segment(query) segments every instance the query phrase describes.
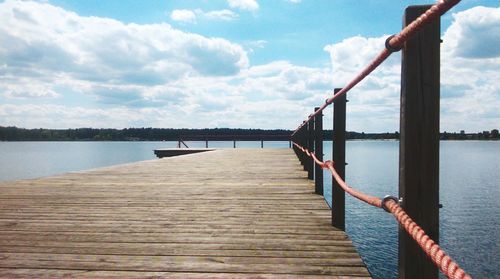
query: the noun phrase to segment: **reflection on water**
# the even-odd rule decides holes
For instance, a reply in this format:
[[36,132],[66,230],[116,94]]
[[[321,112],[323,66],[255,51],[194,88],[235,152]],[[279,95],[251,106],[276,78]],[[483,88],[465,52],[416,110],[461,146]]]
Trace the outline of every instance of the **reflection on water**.
[[[500,250],[498,249],[500,225],[499,219],[500,182],[500,142],[464,141],[445,141],[441,143],[440,164],[440,199],[444,207],[441,212],[441,245],[463,268],[476,278],[493,278],[499,275]],[[136,161],[154,159],[153,149],[175,147],[178,142],[0,142],[0,181],[40,177],[80,170]],[[348,196],[346,200],[346,230],[358,249],[374,278],[397,278],[397,225],[393,217],[382,210],[374,208]],[[398,141],[347,141],[346,160],[349,164],[346,168],[346,177],[349,184],[366,193],[382,197],[388,194],[398,196]],[[331,181],[329,173],[325,171],[325,200],[331,200]],[[288,148],[289,142],[264,142],[264,148]],[[209,142],[209,147],[233,147],[233,141]],[[260,142],[236,142],[236,147],[260,148]],[[331,159],[331,142],[326,142],[324,147],[325,159]],[[186,142],[189,147],[204,148],[206,142]]]

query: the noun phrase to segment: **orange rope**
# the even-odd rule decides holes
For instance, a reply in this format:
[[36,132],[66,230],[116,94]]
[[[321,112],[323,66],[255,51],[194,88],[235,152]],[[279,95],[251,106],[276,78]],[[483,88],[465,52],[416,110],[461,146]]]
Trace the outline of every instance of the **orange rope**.
[[340,176],[335,169],[333,161],[327,161],[323,162],[317,159],[316,155],[312,152],[294,142],[293,144],[311,158],[320,166],[324,169],[329,169],[335,180],[344,191],[356,198],[373,206],[386,209],[392,214],[398,222],[405,230],[417,243],[430,258],[448,278],[457,279],[472,279],[455,261],[442,250],[440,246],[433,241],[425,232],[424,230],[415,223],[399,204],[392,199],[382,199],[362,193],[350,187]]

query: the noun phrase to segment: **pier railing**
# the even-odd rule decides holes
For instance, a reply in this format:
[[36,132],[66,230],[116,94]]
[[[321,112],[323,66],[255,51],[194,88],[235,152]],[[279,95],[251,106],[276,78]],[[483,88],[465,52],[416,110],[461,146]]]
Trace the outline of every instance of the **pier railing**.
[[279,134],[275,135],[269,134],[242,135],[234,134],[229,135],[198,135],[180,136],[178,140],[178,147],[181,148],[181,143],[188,141],[205,142],[205,148],[209,148],[209,142],[218,141],[222,141],[233,142],[233,148],[237,147],[236,142],[260,142],[260,147],[264,149],[264,142],[273,142],[275,141],[288,142],[289,148],[292,148],[292,142],[290,138],[290,134]]
[[[366,203],[383,209],[393,215],[400,225],[399,240],[399,278],[438,278],[438,267],[448,278],[472,278],[457,265],[439,246],[439,117],[440,81],[440,16],[460,2],[460,0],[440,0],[435,5],[411,6],[406,9],[404,17],[404,27],[400,33],[387,38],[384,48],[361,72],[342,88],[335,89],[334,94],[312,112],[299,126],[292,135],[293,148],[308,174],[308,179],[315,179],[315,192],[323,196],[323,169],[329,170],[332,175],[332,225],[345,231],[345,192]],[[347,185],[345,178],[346,94],[385,61],[392,53],[402,49],[400,128],[399,197],[389,196],[379,198],[364,194]],[[323,129],[323,110],[333,103],[333,152],[331,161],[323,161],[322,139]]]

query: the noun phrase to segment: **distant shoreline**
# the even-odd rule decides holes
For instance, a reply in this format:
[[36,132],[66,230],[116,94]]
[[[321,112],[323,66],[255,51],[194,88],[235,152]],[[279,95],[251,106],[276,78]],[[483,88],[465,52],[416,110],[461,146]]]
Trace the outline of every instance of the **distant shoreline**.
[[[289,141],[293,131],[289,130],[241,129],[223,128],[201,129],[145,128],[105,129],[84,128],[68,129],[29,129],[13,127],[4,127],[0,126],[0,141],[180,141]],[[475,133],[466,133],[463,131],[450,133],[444,132],[440,134],[440,140],[500,140],[498,129],[492,129],[494,130]],[[347,140],[399,140],[399,132],[388,133],[369,133],[348,131],[346,135]],[[324,130],[323,135],[324,139],[331,139],[333,135],[332,130]]]

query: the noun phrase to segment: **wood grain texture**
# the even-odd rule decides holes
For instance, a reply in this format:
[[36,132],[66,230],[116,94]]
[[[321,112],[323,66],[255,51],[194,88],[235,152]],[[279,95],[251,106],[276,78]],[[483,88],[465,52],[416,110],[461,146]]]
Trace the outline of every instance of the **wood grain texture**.
[[[399,196],[402,200],[402,207],[406,212],[426,233],[429,237],[439,243],[439,186],[440,110],[440,17],[437,17],[426,25],[414,36],[405,43],[402,52],[401,86],[399,174]],[[401,226],[399,230],[398,260],[398,272],[401,279],[439,279],[439,271],[437,267]],[[429,9],[432,5],[422,5],[406,7],[404,18],[404,26],[408,25]]]
[[128,164],[37,179],[0,183],[0,278],[251,278],[366,278],[371,276],[346,234],[330,225],[330,211],[322,197],[314,194],[314,184],[307,177],[291,149],[222,149],[214,151]]

